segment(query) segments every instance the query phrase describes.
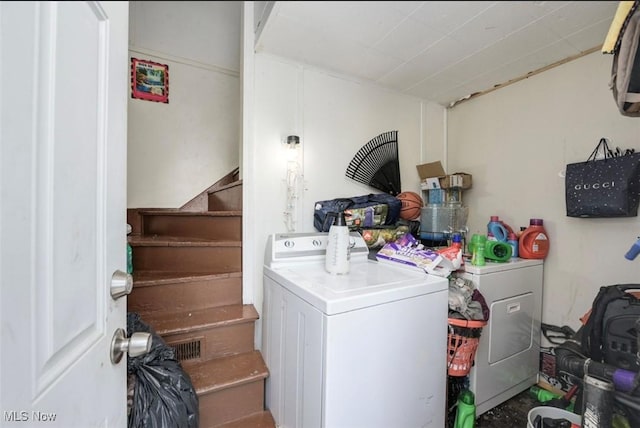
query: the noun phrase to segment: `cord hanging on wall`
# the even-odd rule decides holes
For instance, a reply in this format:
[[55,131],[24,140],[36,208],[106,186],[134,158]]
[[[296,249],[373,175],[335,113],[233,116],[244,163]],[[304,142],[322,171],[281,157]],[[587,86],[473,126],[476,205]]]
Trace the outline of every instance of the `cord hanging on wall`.
[[401,192],[401,183],[398,156],[398,150],[397,131],[389,131],[378,136],[370,141],[358,151],[350,163],[346,172],[346,176],[359,182],[395,196]]
[[285,182],[286,184],[286,207],[283,213],[285,226],[288,232],[296,232],[296,218],[297,204],[299,196],[299,183],[301,176],[299,155],[300,138],[295,135],[291,135],[286,138],[287,154],[287,170]]

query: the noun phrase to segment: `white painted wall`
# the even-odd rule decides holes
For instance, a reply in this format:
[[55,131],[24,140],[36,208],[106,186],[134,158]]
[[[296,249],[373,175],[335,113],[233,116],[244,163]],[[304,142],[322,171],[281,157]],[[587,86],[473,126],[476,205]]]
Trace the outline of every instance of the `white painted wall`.
[[551,249],[544,265],[543,321],[554,325],[568,325],[575,329],[580,326],[579,319],[589,308],[600,286],[621,283],[640,283],[640,260],[628,261],[623,256],[640,234],[640,221],[638,217],[619,219],[578,219],[566,217],[563,173],[566,164],[585,160],[602,137],[607,137],[613,145],[640,151],[640,120],[619,115],[608,87],[612,57],[597,52],[461,104],[448,111],[448,149],[449,171],[464,171],[473,174],[473,188],[465,192],[463,199],[470,208],[469,221],[470,233],[486,233],[486,225],[491,215],[498,215],[514,228],[528,225],[530,218],[542,218],[551,241]]
[[130,56],[169,65],[169,103],[165,104],[129,98],[128,110],[128,208],[150,207],[159,208],[176,208],[181,206],[239,165],[240,141],[240,56],[241,2],[228,1],[214,2],[154,2],[130,1]]
[[[313,208],[316,201],[381,192],[349,179],[345,175],[348,164],[360,148],[381,133],[397,129],[398,135],[402,190],[420,192],[419,179],[415,166],[420,163],[439,159],[443,152],[443,108],[408,96],[264,54],[256,54],[255,61],[253,120],[253,146],[247,150],[253,179],[244,183],[244,190],[254,202],[254,211],[246,214],[254,217],[256,221],[245,221],[246,236],[251,237],[251,241],[245,241],[245,253],[249,252],[255,261],[254,267],[244,270],[245,285],[254,284],[252,297],[247,296],[261,313],[262,305],[262,270],[266,241],[269,234],[286,231],[283,215],[286,205],[286,148],[283,143],[287,136],[294,134],[300,136],[301,141],[304,188],[301,192],[298,207],[296,232],[313,232]],[[256,341],[260,342],[259,327]]]

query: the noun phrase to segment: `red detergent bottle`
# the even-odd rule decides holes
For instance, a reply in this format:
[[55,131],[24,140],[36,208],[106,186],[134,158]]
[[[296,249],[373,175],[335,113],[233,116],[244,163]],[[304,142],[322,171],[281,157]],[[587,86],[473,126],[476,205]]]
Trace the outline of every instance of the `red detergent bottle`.
[[543,226],[543,219],[530,219],[530,224],[521,235],[519,239],[519,257],[527,259],[544,259],[548,254],[550,243],[548,235]]

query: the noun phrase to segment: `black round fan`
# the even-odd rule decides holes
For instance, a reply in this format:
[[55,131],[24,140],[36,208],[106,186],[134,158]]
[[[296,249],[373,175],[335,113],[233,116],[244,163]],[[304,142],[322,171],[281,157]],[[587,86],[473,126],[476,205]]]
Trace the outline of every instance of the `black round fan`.
[[395,196],[401,192],[401,185],[399,164],[398,157],[398,150],[397,131],[389,131],[378,136],[370,141],[358,151],[350,163],[346,172],[346,176],[359,182]]

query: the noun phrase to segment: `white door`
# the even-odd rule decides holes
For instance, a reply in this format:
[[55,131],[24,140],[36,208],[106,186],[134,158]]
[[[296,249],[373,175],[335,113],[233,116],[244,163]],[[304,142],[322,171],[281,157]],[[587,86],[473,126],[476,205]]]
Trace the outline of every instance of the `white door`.
[[111,277],[116,270],[126,271],[126,144],[128,77],[128,2],[17,2],[1,1],[0,6],[0,413],[0,426],[95,427],[126,427],[126,355],[118,365],[111,362],[110,345],[115,329],[126,328],[126,296],[115,301],[110,295]]

